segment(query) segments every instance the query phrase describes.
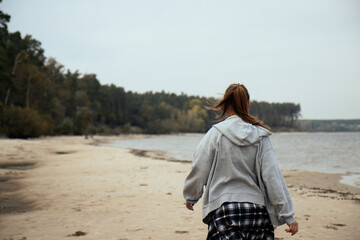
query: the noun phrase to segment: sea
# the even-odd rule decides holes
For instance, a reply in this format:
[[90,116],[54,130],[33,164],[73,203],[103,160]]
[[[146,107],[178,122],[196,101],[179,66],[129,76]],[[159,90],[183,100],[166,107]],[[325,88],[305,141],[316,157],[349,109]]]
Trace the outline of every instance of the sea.
[[[270,138],[281,169],[294,169],[325,173],[336,173],[343,174],[341,183],[360,188],[360,132],[316,132],[314,133],[274,133]],[[185,134],[181,135],[163,135],[132,139],[114,140],[103,145],[109,146],[150,151],[162,151],[167,157],[180,160],[192,160],[194,150],[204,135],[205,134]]]

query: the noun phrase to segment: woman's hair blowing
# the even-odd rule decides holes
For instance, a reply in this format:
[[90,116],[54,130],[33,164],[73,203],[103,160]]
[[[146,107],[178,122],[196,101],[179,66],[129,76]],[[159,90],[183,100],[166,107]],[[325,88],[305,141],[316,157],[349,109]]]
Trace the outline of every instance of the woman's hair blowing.
[[222,99],[217,103],[213,106],[209,107],[208,109],[217,111],[221,111],[221,114],[217,116],[217,119],[221,121],[226,117],[225,114],[230,109],[244,121],[251,124],[260,126],[270,130],[270,127],[266,125],[255,117],[249,114],[249,108],[250,96],[248,91],[244,85],[240,84],[231,84],[226,90],[224,95]]

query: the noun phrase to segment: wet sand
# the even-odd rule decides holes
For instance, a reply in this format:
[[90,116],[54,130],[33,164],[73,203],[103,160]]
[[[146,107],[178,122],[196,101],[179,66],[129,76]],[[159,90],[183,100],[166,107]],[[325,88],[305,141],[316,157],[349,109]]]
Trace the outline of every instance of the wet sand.
[[[191,212],[185,209],[182,194],[183,182],[191,166],[188,162],[173,161],[155,153],[100,146],[97,143],[116,137],[97,137],[87,140],[82,137],[52,137],[30,140],[0,140],[0,240],[41,239],[112,239],[116,240],[145,239],[205,239],[207,228],[201,221],[201,204],[195,205],[195,211]],[[276,239],[360,239],[360,189],[338,183],[341,175],[308,172],[291,170],[283,173],[292,194],[301,231],[293,237],[284,232],[285,225],[276,229]]]

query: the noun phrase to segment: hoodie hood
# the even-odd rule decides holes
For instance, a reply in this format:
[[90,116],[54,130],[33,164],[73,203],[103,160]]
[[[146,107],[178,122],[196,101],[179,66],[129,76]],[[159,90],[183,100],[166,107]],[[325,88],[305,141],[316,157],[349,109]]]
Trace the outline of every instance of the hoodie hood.
[[239,116],[234,115],[227,118],[223,121],[213,126],[217,129],[227,138],[234,144],[240,146],[246,146],[251,145],[259,141],[263,137],[271,135],[270,131],[260,126],[256,126],[249,123],[243,121]]

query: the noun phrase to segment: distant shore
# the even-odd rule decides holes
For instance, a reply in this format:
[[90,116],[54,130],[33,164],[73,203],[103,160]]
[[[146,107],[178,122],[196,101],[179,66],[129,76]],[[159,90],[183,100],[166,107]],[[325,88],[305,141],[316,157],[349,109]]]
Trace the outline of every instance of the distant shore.
[[[18,140],[0,139],[0,240],[11,239],[63,239],[67,236],[75,236],[86,235],[86,239],[205,239],[207,228],[201,221],[201,204],[196,205],[195,212],[188,212],[184,207],[182,195],[183,182],[191,166],[188,162],[172,161],[150,152],[136,152],[124,149],[101,146],[98,144],[120,137],[95,137],[87,139],[80,137],[50,137],[28,140]],[[360,216],[360,189],[339,183],[340,174],[328,174],[286,169],[283,173],[294,200],[297,218],[300,224],[300,232],[290,239],[343,239],[356,240],[360,235],[358,220]],[[285,225],[276,229],[276,238],[281,239],[291,238],[284,231]],[[120,138],[139,138],[144,136],[128,135]]]

